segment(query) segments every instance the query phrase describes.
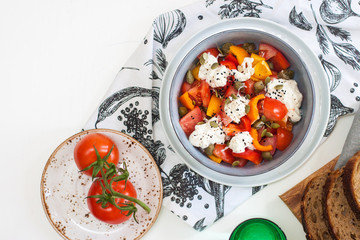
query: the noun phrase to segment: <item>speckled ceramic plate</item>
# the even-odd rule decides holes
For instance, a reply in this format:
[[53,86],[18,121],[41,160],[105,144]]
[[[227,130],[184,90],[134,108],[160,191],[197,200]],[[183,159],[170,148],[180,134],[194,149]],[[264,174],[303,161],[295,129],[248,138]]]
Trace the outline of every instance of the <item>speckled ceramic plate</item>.
[[[81,132],[65,140],[52,154],[46,164],[43,173],[41,183],[41,196],[44,209],[49,221],[56,231],[65,239],[140,239],[151,227],[155,221],[159,213],[162,202],[162,184],[159,170],[155,162],[150,154],[139,142],[123,133],[114,130],[102,129],[98,129]],[[128,167],[131,182],[133,183],[137,191],[138,198],[147,204],[152,209],[149,214],[139,206],[137,214],[138,224],[131,218],[127,221],[118,225],[112,225],[101,222],[91,215],[88,209],[85,198],[91,183],[91,178],[83,174],[79,173],[74,161],[73,153],[76,143],[86,135],[95,132],[104,134],[111,138],[118,147],[120,155],[120,165],[124,160]]]

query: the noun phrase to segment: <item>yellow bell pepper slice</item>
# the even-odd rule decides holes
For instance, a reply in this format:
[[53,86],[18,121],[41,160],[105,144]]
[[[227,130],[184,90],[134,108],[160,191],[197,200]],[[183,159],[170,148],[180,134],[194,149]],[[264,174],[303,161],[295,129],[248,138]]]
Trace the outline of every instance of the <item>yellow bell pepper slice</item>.
[[253,64],[252,62],[252,66],[254,66],[258,63],[262,61],[265,61],[265,58],[258,55],[254,53],[251,53],[250,57],[254,59]]
[[217,163],[221,163],[222,159],[217,157],[213,155],[208,156],[210,159]]
[[192,100],[189,95],[188,92],[185,92],[184,94],[179,97],[179,100],[183,106],[184,106],[188,109],[191,110],[195,108],[195,105],[194,105]]
[[211,117],[218,113],[221,109],[222,100],[219,98],[214,94],[213,94],[210,99],[206,114]]
[[257,105],[259,101],[265,98],[265,96],[264,94],[260,94],[250,99],[249,104],[250,109],[247,115],[249,118],[252,125],[258,118],[259,120],[259,113]]
[[254,66],[254,72],[253,76],[258,79],[264,80],[267,77],[273,74],[268,64],[265,60],[263,60],[259,62]]
[[258,131],[256,129],[252,128],[251,129],[250,134],[253,139],[253,145],[255,148],[256,149],[263,152],[265,151],[269,151],[273,150],[273,149],[272,145],[267,145],[265,146],[260,144],[258,140]]
[[192,73],[194,77],[196,80],[200,80],[199,75],[200,65],[197,65],[192,71]]
[[229,50],[230,52],[231,53],[236,57],[239,64],[240,65],[241,65],[245,57],[249,57],[250,56],[248,52],[243,48],[235,45],[231,45]]

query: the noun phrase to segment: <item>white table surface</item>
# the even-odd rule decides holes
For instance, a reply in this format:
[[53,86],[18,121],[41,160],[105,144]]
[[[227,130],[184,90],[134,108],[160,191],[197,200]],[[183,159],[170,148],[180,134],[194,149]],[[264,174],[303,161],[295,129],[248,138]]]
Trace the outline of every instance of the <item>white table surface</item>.
[[[196,0],[169,1],[157,0],[109,0],[105,1],[95,0],[14,0],[0,2],[0,68],[1,90],[0,99],[2,115],[0,121],[2,130],[0,139],[2,171],[1,177],[0,218],[0,239],[61,239],[46,218],[40,199],[40,181],[44,165],[55,148],[68,137],[80,131],[82,127],[101,100],[119,70],[146,34],[154,18],[161,13],[188,5]],[[267,187],[244,203],[232,212],[202,232],[197,232],[166,209],[162,209],[156,222],[143,239],[178,239],[215,240],[228,239],[231,232],[236,225],[247,218],[256,217],[264,217],[273,220],[283,229],[290,240],[300,240],[305,239],[302,227],[278,196],[340,153],[353,118],[349,116],[340,119],[332,134],[313,154],[308,161],[291,175]]]

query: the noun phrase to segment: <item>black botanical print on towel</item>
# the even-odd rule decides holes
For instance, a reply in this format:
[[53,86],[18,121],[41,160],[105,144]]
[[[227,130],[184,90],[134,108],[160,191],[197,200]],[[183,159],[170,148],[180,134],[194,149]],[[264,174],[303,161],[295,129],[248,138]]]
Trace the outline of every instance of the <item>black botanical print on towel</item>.
[[[360,51],[355,48],[352,44],[348,43],[338,43],[333,41],[329,36],[323,25],[319,24],[316,18],[315,13],[311,4],[311,9],[312,9],[315,20],[317,24],[316,34],[319,44],[320,48],[324,54],[328,54],[330,50],[330,45],[332,46],[334,51],[338,58],[342,60],[346,64],[350,65],[353,69],[359,71],[360,69]],[[347,41],[350,37],[350,34],[343,30],[338,27],[336,32],[334,28],[330,28],[329,32],[337,37],[344,38],[344,36]]]
[[326,23],[330,24],[334,24],[339,23],[343,21],[352,16],[357,16],[359,17],[360,15],[355,13],[351,8],[351,0],[323,0],[322,4],[320,6],[320,14],[322,18]]
[[323,58],[323,54],[322,56],[320,53],[319,58],[324,69],[327,75],[329,87],[330,87],[330,92],[334,91],[337,87],[339,84],[341,80],[341,73],[339,69],[334,65]]
[[327,127],[325,132],[324,137],[328,137],[333,130],[333,129],[335,126],[337,118],[339,117],[353,112],[354,110],[353,108],[345,107],[337,97],[331,94],[331,106],[329,119]]
[[301,11],[299,14],[296,11],[295,6],[294,6],[289,15],[289,20],[290,24],[291,24],[303,30],[310,31],[312,28],[312,26],[305,17]]
[[104,100],[98,109],[98,114],[97,119],[95,124],[95,128],[97,128],[97,124],[104,120],[108,117],[115,113],[118,108],[122,105],[132,99],[136,97],[151,97],[153,101],[152,116],[152,122],[153,124],[160,119],[159,112],[159,88],[154,87],[153,89],[148,89],[140,87],[129,87],[116,92]]
[[154,28],[154,40],[160,43],[161,43],[163,48],[166,48],[169,42],[170,41],[181,34],[185,28],[186,24],[186,18],[183,12],[177,9],[176,10],[169,12],[163,14],[156,18],[153,24]]
[[228,18],[234,18],[239,16],[242,15],[245,17],[253,17],[260,18],[260,14],[262,13],[262,9],[260,9],[264,7],[266,8],[273,9],[271,6],[264,4],[261,0],[258,2],[247,0],[224,0],[226,1],[230,1],[230,3],[229,4],[225,4],[221,6],[218,14],[220,15],[221,19]]
[[165,71],[168,64],[167,60],[165,55],[161,49],[157,49],[156,52],[155,56],[155,60],[151,59],[144,63],[145,66],[152,65],[153,67],[153,69],[151,73],[150,78],[152,80],[162,80],[162,77]]
[[204,227],[204,223],[205,217],[197,221],[193,227],[195,230],[200,231],[204,230],[207,226],[206,224]]

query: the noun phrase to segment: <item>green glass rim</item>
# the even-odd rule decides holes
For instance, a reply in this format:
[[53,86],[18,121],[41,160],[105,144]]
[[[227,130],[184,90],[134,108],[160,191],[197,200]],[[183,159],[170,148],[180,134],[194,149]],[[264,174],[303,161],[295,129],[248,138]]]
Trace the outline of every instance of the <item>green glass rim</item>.
[[279,233],[283,235],[285,240],[287,240],[287,238],[284,232],[279,226],[279,225],[272,221],[268,219],[262,218],[251,218],[242,222],[236,226],[230,235],[229,240],[231,240],[232,236],[237,233],[238,228],[246,223],[251,222],[253,222],[257,220],[265,222],[270,224],[273,225],[274,229],[276,229]]

